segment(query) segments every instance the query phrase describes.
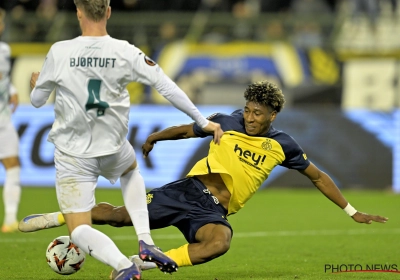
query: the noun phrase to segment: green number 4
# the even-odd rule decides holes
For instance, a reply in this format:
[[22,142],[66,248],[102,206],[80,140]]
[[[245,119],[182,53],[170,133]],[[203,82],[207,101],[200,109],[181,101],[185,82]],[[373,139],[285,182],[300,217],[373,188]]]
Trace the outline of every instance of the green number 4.
[[86,104],[86,111],[93,109],[97,109],[97,116],[103,116],[105,113],[105,109],[110,107],[108,103],[101,100],[100,99],[101,80],[94,79],[90,79],[88,85],[88,100]]

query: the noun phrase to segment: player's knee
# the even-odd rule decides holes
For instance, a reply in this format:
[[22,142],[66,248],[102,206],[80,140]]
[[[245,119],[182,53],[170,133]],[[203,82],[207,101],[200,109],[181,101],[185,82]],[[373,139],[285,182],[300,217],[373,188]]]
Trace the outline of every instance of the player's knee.
[[216,240],[213,245],[215,249],[217,255],[220,256],[226,253],[230,248],[230,241],[226,240]]

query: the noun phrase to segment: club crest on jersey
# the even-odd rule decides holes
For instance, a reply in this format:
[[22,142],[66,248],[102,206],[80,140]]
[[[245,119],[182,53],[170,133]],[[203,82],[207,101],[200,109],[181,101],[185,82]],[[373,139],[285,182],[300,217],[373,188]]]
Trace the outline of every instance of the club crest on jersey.
[[272,148],[272,144],[270,139],[266,139],[266,141],[261,144],[261,147],[265,150],[271,150]]
[[144,59],[146,63],[147,64],[151,66],[155,66],[156,64],[152,59],[147,56],[144,56]]
[[147,204],[150,204],[151,203],[153,198],[153,194],[147,194],[146,196],[146,200]]

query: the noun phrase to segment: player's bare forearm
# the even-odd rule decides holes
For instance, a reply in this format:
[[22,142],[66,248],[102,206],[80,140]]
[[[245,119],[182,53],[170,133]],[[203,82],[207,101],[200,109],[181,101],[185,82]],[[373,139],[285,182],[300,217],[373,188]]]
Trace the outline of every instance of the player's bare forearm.
[[329,175],[319,169],[311,162],[310,165],[304,170],[300,171],[303,175],[307,176],[316,187],[329,199],[341,208],[344,209],[348,203],[346,199],[345,199],[340,191]]
[[[336,204],[343,209],[347,206],[348,203],[339,190],[331,178],[327,174],[322,172],[322,177],[321,175],[322,181],[315,184],[318,189],[327,197]],[[351,216],[353,220],[359,223],[371,224],[373,222],[385,223],[389,219],[378,215],[372,215],[365,213],[357,211],[356,213]]]
[[154,133],[149,136],[146,142],[154,143],[158,141],[170,140],[174,140],[185,139],[195,137],[193,130],[193,124],[189,124],[187,125],[173,126],[165,129]]
[[[329,199],[341,208],[344,209],[348,204],[347,200],[344,197],[334,182],[329,175],[322,171],[318,169],[315,165],[311,163],[305,170],[300,171],[303,175],[307,176],[320,191]],[[372,215],[365,213],[360,212],[356,210],[357,212],[351,216],[353,220],[359,223],[363,223],[370,224],[374,221],[375,222],[385,223],[388,219],[388,218],[376,215]]]
[[315,180],[312,180],[313,184],[329,199],[341,208],[344,209],[347,205],[348,203],[336,185],[330,177],[325,173],[321,171],[320,170],[320,175],[319,179]]
[[196,137],[196,136],[193,131],[193,124],[189,124],[187,125],[173,126],[165,129],[161,131],[153,133],[147,138],[145,143],[142,146],[142,152],[144,157],[147,157],[149,153],[150,153],[154,146],[158,141],[173,140],[185,139],[189,138]]

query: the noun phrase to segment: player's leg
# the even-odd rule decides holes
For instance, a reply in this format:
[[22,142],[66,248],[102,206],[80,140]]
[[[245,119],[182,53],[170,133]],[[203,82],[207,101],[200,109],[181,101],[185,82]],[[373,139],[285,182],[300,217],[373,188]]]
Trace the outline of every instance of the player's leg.
[[9,157],[2,160],[3,165],[5,169],[5,180],[3,189],[3,193],[4,211],[5,215],[2,228],[2,232],[14,232],[18,230],[17,214],[20,201],[21,192],[20,179],[20,165],[18,157],[14,156],[13,157]]
[[206,224],[199,229],[196,234],[196,242],[184,245],[176,249],[172,249],[166,252],[166,254],[176,261],[179,267],[196,265],[204,263],[216,258],[226,253],[230,247],[232,233],[230,228],[222,224]]
[[[231,241],[231,230],[227,226],[220,224],[207,224],[199,229],[196,235],[197,243],[186,244],[178,248],[167,251],[164,253],[167,255],[177,263],[178,267],[190,266],[205,263],[223,255],[229,250]],[[148,270],[148,269],[157,268],[150,263],[141,261],[138,256],[130,256],[131,261],[137,263],[141,270]],[[115,272],[110,274],[110,279],[115,279]]]
[[[172,225],[177,226],[181,231],[189,243],[178,248],[170,250],[164,253],[175,261],[179,267],[186,266],[190,266],[204,263],[222,255],[229,250],[232,233],[231,227],[225,218],[226,214],[226,210],[212,199],[210,192],[205,192],[203,186],[195,179],[187,178],[170,183],[160,188],[154,189],[148,193],[148,208],[150,215],[150,225],[152,229],[162,228]],[[111,205],[102,203],[101,205],[97,205],[99,216],[107,216],[107,223],[117,225],[123,225],[128,222],[124,218],[124,209],[121,207],[115,207]],[[140,262],[139,256],[132,256],[131,260],[139,265],[143,271],[154,267],[145,262]],[[114,279],[115,274],[111,273],[110,279]]]
[[143,178],[135,161],[135,162],[120,178],[125,206],[116,208],[110,213],[114,216],[110,217],[108,221],[113,225],[117,223],[111,221],[119,218],[123,223],[123,226],[129,224],[129,220],[126,214],[128,213],[132,224],[133,224],[139,240],[139,255],[142,260],[156,263],[161,271],[171,273],[176,271],[178,267],[174,261],[162,252],[159,248],[155,246],[150,234],[149,217],[146,200],[146,191]]
[[229,250],[232,236],[232,230],[230,225],[226,219],[227,210],[218,202],[200,180],[194,178],[190,178],[185,186],[185,199],[180,199],[183,203],[181,207],[188,210],[186,217],[182,220],[175,224],[184,235],[189,244],[186,244],[178,248],[166,252],[166,254],[176,261],[179,266],[187,266],[201,264],[207,262],[224,254]]
[[12,123],[8,123],[1,126],[0,141],[0,158],[5,170],[5,178],[3,190],[3,198],[5,215],[2,228],[2,232],[14,232],[18,230],[17,214],[19,206],[21,193],[20,178],[20,163],[18,157],[18,152],[19,146],[17,133]]
[[91,158],[85,159],[73,157],[65,154],[56,149],[55,154],[56,178],[56,190],[57,198],[60,209],[63,214],[70,233],[71,239],[81,250],[100,261],[112,267],[118,271],[119,278],[123,275],[125,280],[129,278],[141,279],[141,274],[139,267],[131,262],[117,247],[109,237],[103,233],[91,227],[91,210],[95,203],[95,192],[99,172],[98,161],[96,158]]
[[34,214],[29,215],[24,218],[19,222],[18,227],[19,231],[24,232],[33,232],[45,229],[48,229],[61,226],[65,224],[65,220],[62,213],[60,212],[54,212],[50,213]]
[[[92,224],[99,225],[109,225],[114,227],[118,227],[133,226],[132,222],[128,212],[127,211],[125,206],[115,206],[109,203],[105,202],[101,202],[92,207],[91,214]],[[32,214],[24,218],[20,223],[20,230],[23,232],[30,232],[37,231],[43,229],[47,229],[60,226],[65,224],[65,220],[61,212],[51,212],[53,213],[36,214]]]
[[89,210],[85,212],[64,214],[65,220],[69,230],[72,242],[73,242],[86,253],[106,264],[112,267],[119,272],[129,269],[134,269],[131,276],[137,277],[134,279],[140,279],[140,271],[136,264],[132,264],[119,250],[112,240],[108,236],[97,230],[91,227],[91,215]]
[[146,200],[146,190],[144,180],[140,172],[137,162],[135,157],[135,160],[132,165],[127,168],[123,173],[120,178],[121,186],[124,202],[125,208],[130,217],[135,229],[137,235],[139,240],[144,240],[147,244],[154,245],[153,239],[151,238],[150,231],[149,218]]
[[[115,227],[132,226],[132,222],[130,217],[125,207],[126,206],[115,206],[110,204],[106,202],[102,202],[97,204],[93,207],[91,211],[92,219],[92,224],[99,225],[110,225]],[[51,212],[53,213],[33,214],[27,216],[19,222],[19,230],[22,232],[32,232],[44,229],[48,229],[61,226],[65,224],[65,220],[61,212]]]
[[231,229],[226,226],[222,224],[207,224],[202,227],[197,231],[196,235],[196,239],[197,243],[193,243],[188,245],[188,251],[190,260],[193,265],[198,264],[204,263],[223,255],[229,250],[231,242],[232,234]]
[[144,180],[140,172],[136,159],[135,152],[127,140],[118,153],[110,157],[106,157],[100,161],[101,174],[112,182],[120,177],[121,189],[126,210],[130,217],[134,226],[137,235],[139,240],[139,256],[144,260],[155,262],[163,272],[172,272],[176,271],[177,267],[176,263],[162,252],[155,246],[150,234],[149,216],[146,199],[146,190]]
[[127,211],[125,206],[115,206],[106,202],[102,202],[97,204],[93,207],[91,212],[92,216],[92,223],[98,225],[105,225],[105,224],[116,227],[133,226],[132,222],[128,212]]
[[136,154],[129,142],[126,140],[124,144],[120,148],[119,152],[112,156],[101,157],[99,165],[101,171],[100,175],[101,175],[108,179],[111,183],[115,182],[118,178],[120,179],[122,195],[127,212],[133,222],[134,227],[139,240],[144,240],[147,244],[154,245],[154,243],[150,235],[150,231],[148,213],[146,199],[146,192],[144,180],[140,172],[136,159]]
[[[203,226],[198,230],[195,236],[196,242],[184,245],[176,249],[172,249],[164,253],[175,261],[179,267],[196,265],[204,263],[216,258],[224,254],[229,250],[231,241],[232,233],[230,228],[223,224],[215,224],[211,223]],[[107,224],[118,227],[129,225],[130,221],[127,217],[127,213],[123,205],[117,207],[107,203],[99,203],[92,209],[92,219],[95,224]],[[131,261],[136,263],[144,270],[156,268],[150,264],[145,262],[141,262],[138,256],[132,256]],[[113,274],[110,279],[114,279]]]

